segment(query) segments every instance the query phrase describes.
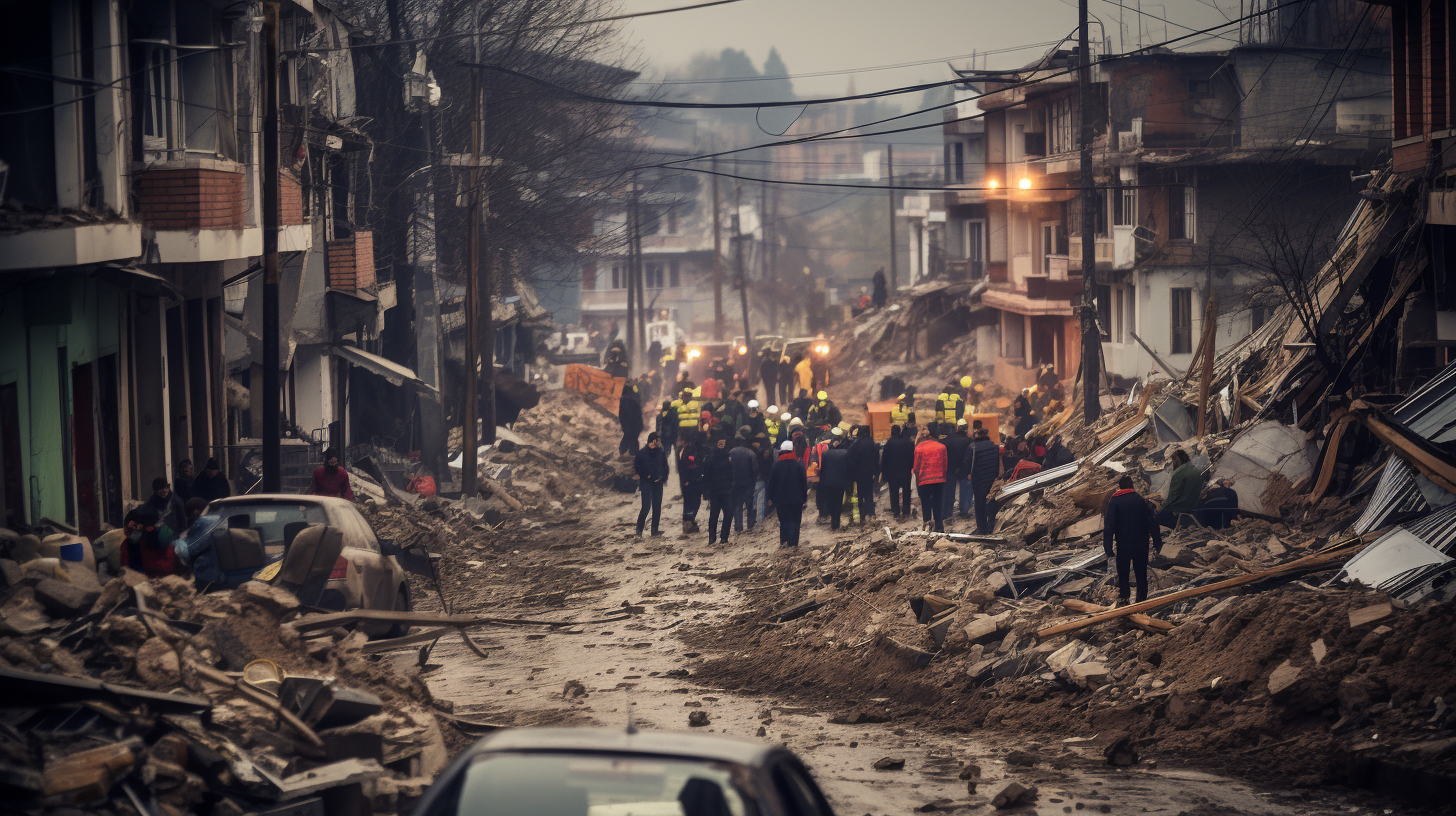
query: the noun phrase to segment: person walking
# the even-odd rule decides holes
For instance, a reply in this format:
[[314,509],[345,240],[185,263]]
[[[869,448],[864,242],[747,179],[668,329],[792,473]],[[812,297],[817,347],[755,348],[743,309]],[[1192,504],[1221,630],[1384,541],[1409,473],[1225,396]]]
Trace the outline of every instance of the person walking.
[[976,431],[976,438],[965,454],[963,469],[970,482],[974,503],[977,535],[990,535],[994,528],[994,516],[989,503],[989,492],[1000,472],[1001,457],[999,448],[990,438],[988,429],[982,428]]
[[1131,476],[1122,476],[1104,512],[1103,545],[1108,558],[1115,561],[1118,580],[1118,606],[1127,605],[1130,597],[1129,572],[1136,573],[1136,601],[1147,600],[1148,590],[1147,576],[1150,538],[1155,551],[1160,551],[1163,545],[1160,528],[1149,503],[1136,493]]
[[892,425],[890,438],[886,441],[880,459],[882,477],[889,486],[890,495],[889,500],[892,515],[898,520],[911,513],[911,500],[910,485],[915,453],[915,447],[911,438],[905,435],[904,430],[900,425]]
[[330,448],[323,452],[324,464],[316,468],[312,476],[310,493],[314,495],[344,498],[354,502],[355,498],[346,469],[340,466],[339,459],[334,449]]
[[704,465],[708,450],[695,430],[693,436],[682,447],[677,459],[678,474],[683,505],[683,536],[696,533],[700,530],[695,518],[700,506],[703,493]]
[[731,501],[734,532],[751,531],[758,521],[758,509],[754,497],[754,489],[757,479],[758,461],[745,434],[740,434],[728,451],[733,471],[733,490]]
[[968,473],[964,468],[964,461],[972,442],[969,436],[966,420],[962,418],[954,422],[954,431],[943,442],[947,450],[948,473],[943,496],[943,516],[949,520],[957,509],[956,493],[959,489],[959,500],[958,504],[959,516],[963,519],[969,518],[972,502]]
[[752,501],[760,520],[765,522],[773,506],[768,502],[767,491],[767,481],[775,460],[775,445],[767,434],[754,435],[749,446],[754,454],[756,462],[755,478]]
[[779,519],[780,543],[781,548],[798,547],[803,511],[808,499],[808,483],[804,467],[795,454],[794,442],[786,440],[779,447],[779,455],[770,472],[767,484],[767,493],[776,510]]
[[618,414],[622,437],[619,447],[619,455],[626,457],[635,457],[639,450],[639,441],[643,428],[643,413],[639,389],[636,383],[630,381],[625,384],[619,401]]
[[[713,443],[704,462],[704,487],[709,501],[708,534],[710,547],[720,539],[724,545],[728,544],[732,523],[731,503],[734,490],[734,469],[725,436],[716,432],[712,435]],[[721,534],[718,530],[721,518]]]
[[656,537],[661,535],[660,522],[664,486],[668,476],[668,459],[658,433],[653,432],[648,435],[647,445],[638,452],[634,459],[634,468],[638,477],[641,494],[641,507],[637,521],[636,536],[641,539],[649,510],[652,518],[651,535]]
[[844,507],[845,493],[851,484],[848,451],[844,444],[843,432],[836,426],[831,435],[829,445],[820,456],[819,493],[823,497],[824,513],[828,517],[831,530],[838,530],[841,525],[841,518]]
[[944,532],[943,492],[947,470],[947,456],[945,446],[931,436],[927,428],[920,431],[914,453],[913,468],[918,493],[921,501],[923,524],[935,532]]
[[861,426],[856,433],[856,438],[848,449],[848,463],[850,478],[859,502],[861,518],[867,525],[875,515],[875,501],[876,483],[880,470],[880,451],[868,426]]

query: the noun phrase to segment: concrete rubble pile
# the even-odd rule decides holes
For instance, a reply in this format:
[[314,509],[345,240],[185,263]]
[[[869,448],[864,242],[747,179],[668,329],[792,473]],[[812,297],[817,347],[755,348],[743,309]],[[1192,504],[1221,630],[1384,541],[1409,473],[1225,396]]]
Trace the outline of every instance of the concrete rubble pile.
[[90,571],[60,568],[49,558],[23,562],[1,559],[0,618],[0,795],[9,813],[234,814],[277,811],[325,814],[405,813],[447,761],[447,751],[431,697],[421,680],[370,658],[366,633],[338,627],[299,627],[313,618],[289,592],[254,580],[233,591],[198,595],[188,580],[177,577],[148,580],[130,570],[101,586]]

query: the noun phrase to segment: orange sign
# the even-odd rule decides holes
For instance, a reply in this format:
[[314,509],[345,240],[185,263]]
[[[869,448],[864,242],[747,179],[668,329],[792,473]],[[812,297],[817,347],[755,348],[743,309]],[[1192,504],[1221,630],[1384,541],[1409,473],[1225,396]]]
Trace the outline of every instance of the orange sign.
[[568,364],[565,369],[564,378],[564,389],[581,392],[615,416],[617,412],[620,399],[624,389],[626,380],[621,377],[613,377],[603,370],[581,364]]

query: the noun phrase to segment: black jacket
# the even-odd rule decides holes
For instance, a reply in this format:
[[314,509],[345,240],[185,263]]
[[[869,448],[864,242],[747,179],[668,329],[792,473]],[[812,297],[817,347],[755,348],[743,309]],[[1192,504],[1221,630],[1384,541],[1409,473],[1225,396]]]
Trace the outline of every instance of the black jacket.
[[1114,555],[1114,541],[1117,550],[1132,553],[1145,552],[1150,538],[1159,552],[1163,545],[1160,529],[1153,514],[1151,507],[1145,499],[1132,490],[1118,490],[1110,500],[1104,514],[1103,542],[1105,551],[1110,558]]
[[704,465],[705,491],[710,495],[724,497],[731,495],[734,487],[735,477],[735,469],[728,449],[709,448]]
[[766,487],[767,498],[775,507],[784,508],[801,507],[807,502],[808,492],[808,485],[806,472],[801,462],[795,458],[786,457],[774,462]]
[[732,464],[735,489],[742,490],[752,488],[757,478],[758,459],[750,446],[740,444],[732,448],[729,452],[730,460]]
[[678,470],[680,482],[685,492],[690,489],[696,489],[703,481],[705,477],[705,460],[709,450],[700,442],[694,441],[684,447],[678,459]]
[[679,422],[679,417],[676,408],[667,408],[656,417],[656,429],[664,448],[670,448],[675,444]]
[[819,474],[819,481],[821,488],[846,488],[850,482],[849,453],[845,447],[829,447],[821,457],[821,464]]
[[210,476],[204,471],[197,475],[192,484],[192,497],[200,497],[210,502],[217,499],[229,497],[231,493],[227,478],[219,470],[214,476]]
[[165,500],[154,494],[148,498],[147,504],[158,511],[164,524],[175,531],[187,529],[183,523],[186,518],[185,509],[180,497],[173,491]]
[[623,433],[628,435],[641,433],[643,426],[642,408],[636,394],[630,390],[625,390],[620,398],[618,411],[620,424]]
[[1044,469],[1049,469],[1068,464],[1074,461],[1075,457],[1070,449],[1061,443],[1057,443],[1047,448],[1042,463]]
[[748,415],[745,422],[746,426],[750,428],[751,436],[756,436],[760,434],[767,434],[767,422],[764,414],[761,412],[756,416]]
[[953,432],[943,443],[947,449],[948,477],[965,478],[969,472],[964,465],[964,460],[973,440],[968,436]]
[[967,450],[962,461],[964,472],[972,480],[973,486],[987,487],[996,480],[1000,473],[1000,448],[988,438],[975,441]]
[[848,467],[851,480],[857,482],[866,482],[874,480],[880,473],[879,450],[877,445],[872,438],[864,437],[855,440],[848,448]]
[[881,471],[887,482],[909,482],[914,462],[914,440],[902,435],[898,437],[893,436],[885,442],[881,456]]
[[634,467],[636,474],[645,481],[660,483],[665,482],[669,474],[668,460],[665,449],[660,446],[655,449],[649,446],[640,449],[634,460]]

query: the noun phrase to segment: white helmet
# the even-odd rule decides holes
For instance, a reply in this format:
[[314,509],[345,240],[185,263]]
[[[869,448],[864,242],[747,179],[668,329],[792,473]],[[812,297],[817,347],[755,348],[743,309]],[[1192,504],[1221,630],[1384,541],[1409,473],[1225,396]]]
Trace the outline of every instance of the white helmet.
[[770,405],[767,410],[767,413],[772,416],[779,413],[777,405]]
[[747,407],[751,410],[759,408],[759,402],[756,400],[751,400],[747,403]]
[[780,420],[783,422],[789,422],[793,418],[791,413],[785,412],[781,415]]

